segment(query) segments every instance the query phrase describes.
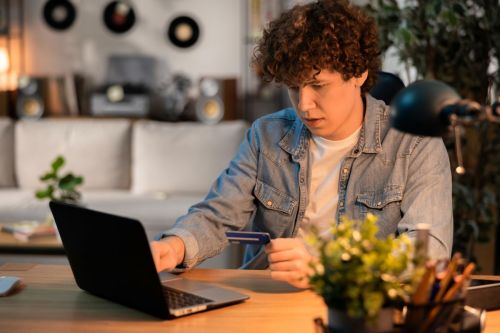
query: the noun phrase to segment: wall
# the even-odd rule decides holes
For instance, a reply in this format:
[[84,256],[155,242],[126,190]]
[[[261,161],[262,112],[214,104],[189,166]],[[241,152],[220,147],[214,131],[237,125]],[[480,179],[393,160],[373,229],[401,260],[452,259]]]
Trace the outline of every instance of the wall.
[[[77,20],[71,28],[62,32],[55,31],[45,25],[42,18],[42,10],[45,0],[24,0],[25,5],[26,67],[28,74],[43,76],[61,75],[72,71],[83,72],[96,83],[102,83],[106,74],[106,61],[108,56],[114,54],[138,54],[152,56],[159,60],[156,82],[162,82],[169,78],[170,73],[182,71],[194,80],[203,75],[238,77],[243,67],[241,62],[243,26],[240,18],[242,14],[242,0],[141,0],[131,1],[137,16],[136,25],[125,34],[116,35],[108,31],[102,21],[102,12],[110,0],[72,0],[78,10]],[[166,30],[171,19],[179,14],[188,14],[196,19],[200,26],[201,34],[197,44],[188,49],[180,49],[172,45],[166,38]]]

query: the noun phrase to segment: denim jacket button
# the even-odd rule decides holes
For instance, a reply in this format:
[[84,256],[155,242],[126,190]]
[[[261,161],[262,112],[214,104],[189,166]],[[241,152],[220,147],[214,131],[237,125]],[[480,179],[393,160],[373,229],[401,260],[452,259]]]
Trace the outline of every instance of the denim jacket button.
[[269,206],[272,206],[273,202],[270,200],[268,201],[267,202],[266,204]]
[[377,206],[381,206],[382,204],[383,203],[379,201],[378,203],[377,201]]
[[340,203],[339,201],[339,206],[342,207],[344,206],[344,202],[342,200]]
[[300,178],[300,183],[304,183],[304,181],[305,181],[303,177]]

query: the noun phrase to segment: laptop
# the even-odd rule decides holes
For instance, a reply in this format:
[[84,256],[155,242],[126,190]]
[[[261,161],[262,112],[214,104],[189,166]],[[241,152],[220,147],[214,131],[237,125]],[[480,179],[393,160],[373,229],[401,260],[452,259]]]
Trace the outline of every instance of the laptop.
[[249,299],[246,295],[206,283],[189,280],[170,273],[157,273],[147,237],[142,224],[136,220],[105,213],[70,204],[51,201],[49,205],[56,224],[76,282],[79,288],[99,297],[133,308],[164,319],[173,318],[232,304]]

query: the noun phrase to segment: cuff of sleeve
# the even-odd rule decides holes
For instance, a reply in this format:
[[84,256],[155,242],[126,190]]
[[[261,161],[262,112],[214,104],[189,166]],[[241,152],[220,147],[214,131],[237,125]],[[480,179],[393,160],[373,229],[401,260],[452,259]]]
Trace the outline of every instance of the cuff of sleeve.
[[198,243],[194,235],[186,229],[174,227],[175,228],[170,229],[159,234],[154,237],[155,240],[160,240],[168,236],[176,236],[180,238],[184,243],[185,247],[185,251],[184,260],[181,265],[178,266],[179,269],[189,269],[195,266],[198,261],[198,256],[199,248]]

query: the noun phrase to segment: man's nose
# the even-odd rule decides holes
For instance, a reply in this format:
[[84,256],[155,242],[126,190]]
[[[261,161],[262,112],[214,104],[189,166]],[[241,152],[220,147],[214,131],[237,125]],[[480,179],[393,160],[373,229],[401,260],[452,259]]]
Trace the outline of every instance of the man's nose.
[[313,108],[314,106],[314,102],[313,95],[312,91],[310,91],[309,87],[300,87],[298,93],[298,100],[297,107],[301,112],[305,112]]

